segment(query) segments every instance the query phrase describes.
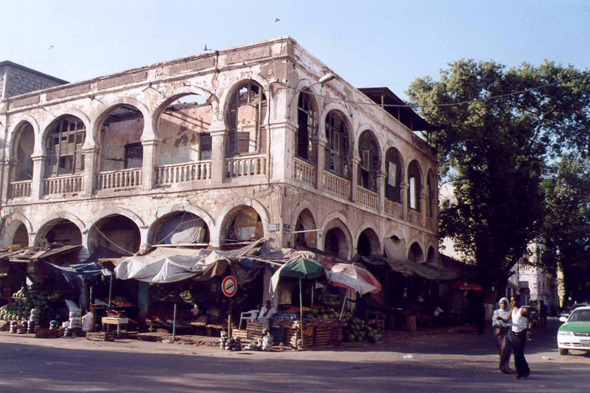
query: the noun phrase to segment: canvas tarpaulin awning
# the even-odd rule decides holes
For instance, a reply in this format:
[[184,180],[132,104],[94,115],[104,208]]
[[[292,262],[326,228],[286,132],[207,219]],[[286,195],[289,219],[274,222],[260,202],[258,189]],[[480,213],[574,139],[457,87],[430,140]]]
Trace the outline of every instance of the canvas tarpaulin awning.
[[398,248],[392,239],[385,239],[384,243],[389,265],[391,266],[393,270],[398,272],[407,277],[410,277],[416,275],[431,280],[451,280],[457,278],[457,273],[444,271],[425,263],[417,263],[412,261],[400,259]]
[[191,278],[197,280],[207,280],[215,276],[222,276],[230,266],[239,283],[247,282],[254,278],[253,270],[258,270],[259,266],[254,262],[245,257],[250,251],[262,243],[264,238],[245,247],[231,251],[215,251],[203,249],[175,248],[158,248],[145,255],[126,258],[115,268],[116,277],[123,280],[134,279],[145,282],[162,283],[177,282]]

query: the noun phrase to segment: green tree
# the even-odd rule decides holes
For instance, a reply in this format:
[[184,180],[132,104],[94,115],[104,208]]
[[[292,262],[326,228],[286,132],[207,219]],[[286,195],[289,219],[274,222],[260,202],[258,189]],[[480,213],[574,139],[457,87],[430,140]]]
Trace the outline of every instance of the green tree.
[[559,266],[564,273],[564,286],[566,294],[576,300],[588,300],[590,293],[590,231],[590,162],[576,154],[570,153],[563,156],[560,161],[551,165],[542,186],[545,194],[547,207],[545,217],[543,221],[543,236],[545,240],[545,251],[542,260],[546,268],[554,272]]
[[527,64],[512,69],[492,61],[459,60],[440,72],[440,81],[435,81],[429,77],[418,79],[412,83],[407,94],[420,113],[435,127],[428,137],[430,141],[439,151],[441,183],[451,183],[455,197],[442,206],[441,213],[441,236],[450,236],[458,247],[480,268],[482,285],[496,284],[502,292],[515,261],[526,252],[526,245],[540,234],[544,208],[544,196],[540,186],[546,160],[559,154],[565,149],[574,147],[584,152],[588,151],[588,131],[590,127],[590,87],[586,74],[572,67],[546,62],[538,67]]

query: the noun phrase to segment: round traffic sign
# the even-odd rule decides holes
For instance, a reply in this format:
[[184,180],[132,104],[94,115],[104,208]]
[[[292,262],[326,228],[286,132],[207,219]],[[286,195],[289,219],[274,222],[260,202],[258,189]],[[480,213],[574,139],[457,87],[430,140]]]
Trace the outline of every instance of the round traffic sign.
[[223,292],[225,296],[229,297],[233,297],[236,293],[238,288],[236,280],[233,276],[228,276],[223,279],[221,287]]

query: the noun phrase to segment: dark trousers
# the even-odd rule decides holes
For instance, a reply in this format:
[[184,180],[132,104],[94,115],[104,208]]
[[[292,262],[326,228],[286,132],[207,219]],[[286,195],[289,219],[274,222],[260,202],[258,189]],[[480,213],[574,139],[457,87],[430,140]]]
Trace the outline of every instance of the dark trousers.
[[513,332],[513,336],[512,347],[514,355],[514,363],[516,371],[518,377],[527,377],[530,373],[530,369],[524,355],[524,352],[527,339],[526,336],[527,329],[526,329],[518,333]]

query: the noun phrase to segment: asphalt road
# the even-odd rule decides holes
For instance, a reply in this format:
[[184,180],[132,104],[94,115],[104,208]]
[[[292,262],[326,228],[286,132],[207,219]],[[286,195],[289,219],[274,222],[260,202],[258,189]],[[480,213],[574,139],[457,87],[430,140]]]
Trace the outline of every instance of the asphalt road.
[[[464,329],[455,329],[449,333],[410,338],[390,343],[342,348],[335,350],[275,353],[222,351],[217,348],[133,341],[109,343],[90,342],[83,339],[36,339],[0,332],[0,392],[156,392],[160,393],[201,391],[212,392],[381,392],[537,392],[590,392],[590,354],[575,352],[566,357],[560,356],[556,350],[555,336],[559,321],[552,320],[548,328],[534,330],[532,340],[527,345],[526,353],[532,372],[529,381],[515,380],[512,375],[500,374],[497,368],[497,355],[489,328],[483,337]],[[403,358],[411,353],[412,358]]]

